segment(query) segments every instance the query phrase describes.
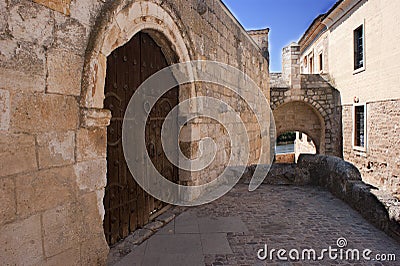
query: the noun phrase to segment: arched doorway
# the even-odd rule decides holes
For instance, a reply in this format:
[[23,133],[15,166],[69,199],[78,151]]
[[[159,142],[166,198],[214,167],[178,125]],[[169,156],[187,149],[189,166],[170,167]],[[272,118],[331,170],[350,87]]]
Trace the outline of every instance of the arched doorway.
[[276,135],[279,136],[286,132],[294,132],[298,131],[306,134],[313,140],[315,147],[317,153],[325,154],[325,122],[323,118],[319,112],[311,105],[307,103],[299,101],[295,101],[291,102],[285,103],[277,107],[273,112],[275,120],[277,133]]
[[[112,117],[107,132],[107,183],[104,200],[105,213],[104,222],[104,231],[107,242],[111,245],[124,238],[134,231],[147,223],[152,215],[163,208],[166,204],[149,195],[135,182],[128,168],[124,157],[122,143],[122,125],[125,111],[132,96],[141,83],[153,74],[167,66],[173,62],[167,62],[166,56],[161,48],[148,32],[141,31],[136,34],[124,45],[114,50],[107,58],[107,68],[105,84],[105,93],[104,108],[111,111]],[[161,128],[166,116],[173,107],[178,104],[179,98],[178,88],[177,87],[164,94],[152,109],[146,125],[146,141],[147,151],[157,170],[166,178],[173,182],[178,182],[178,169],[170,163],[163,151],[161,140]],[[168,54],[169,61],[174,57]]]

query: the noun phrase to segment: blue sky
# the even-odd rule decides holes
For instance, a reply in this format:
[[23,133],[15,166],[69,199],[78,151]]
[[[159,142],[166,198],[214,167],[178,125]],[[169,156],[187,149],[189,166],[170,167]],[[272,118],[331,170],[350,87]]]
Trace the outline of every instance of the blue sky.
[[236,17],[246,30],[266,28],[270,28],[269,42],[270,48],[270,56],[271,60],[270,69],[271,72],[281,72],[281,51],[283,47],[289,44],[293,41],[298,41],[302,35],[311,23],[320,13],[325,13],[337,0],[222,0]]

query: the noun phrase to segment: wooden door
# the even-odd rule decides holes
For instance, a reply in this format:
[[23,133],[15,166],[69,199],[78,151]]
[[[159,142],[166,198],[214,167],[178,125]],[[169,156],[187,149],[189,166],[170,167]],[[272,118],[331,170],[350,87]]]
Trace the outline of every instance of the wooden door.
[[[113,51],[107,59],[107,72],[105,86],[105,95],[104,108],[111,110],[112,116],[110,125],[107,129],[107,184],[105,192],[104,204],[105,208],[104,229],[107,242],[111,245],[124,238],[134,231],[147,223],[150,216],[166,205],[148,194],[134,181],[124,158],[122,143],[122,126],[124,114],[130,99],[139,85],[151,75],[168,65],[163,53],[160,48],[147,33],[138,33],[125,45]],[[178,88],[174,88],[160,98],[151,111],[146,126],[146,144],[149,156],[158,171],[165,177],[172,181],[177,182],[178,178],[178,169],[170,163],[163,152],[161,142],[161,127],[166,116],[173,107],[178,104]]]

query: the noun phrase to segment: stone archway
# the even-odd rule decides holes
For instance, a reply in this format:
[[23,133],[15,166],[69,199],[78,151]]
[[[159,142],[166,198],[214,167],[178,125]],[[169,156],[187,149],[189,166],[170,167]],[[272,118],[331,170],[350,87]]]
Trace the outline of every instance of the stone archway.
[[[91,234],[96,238],[96,242],[92,242],[93,248],[100,252],[108,248],[102,226],[105,213],[103,203],[107,164],[106,157],[107,145],[106,140],[106,129],[110,122],[111,112],[103,107],[106,74],[107,56],[117,48],[124,45],[136,34],[141,31],[149,34],[152,38],[162,49],[168,63],[190,61],[193,56],[192,45],[187,36],[184,26],[177,15],[165,5],[161,6],[149,1],[142,1],[134,2],[116,1],[105,7],[98,20],[91,35],[86,54],[82,80],[82,91],[80,99],[80,130],[85,133],[83,137],[90,143],[82,147],[86,154],[100,154],[103,159],[94,161],[91,165],[83,165],[84,169],[76,172],[78,181],[85,185],[87,189],[97,193],[97,202],[87,206],[96,218],[92,223]],[[179,94],[179,101],[192,97],[195,93],[193,86]],[[107,254],[101,253],[99,257],[104,258]]]
[[[300,75],[300,81],[299,88],[293,88],[282,81],[281,74],[271,74],[271,107],[275,116],[275,122],[283,127],[287,127],[290,130],[297,130],[305,133],[310,136],[319,148],[317,151],[322,154],[331,155],[343,158],[342,143],[341,104],[339,91],[334,88],[320,75]],[[306,118],[301,116],[303,111],[306,114],[311,114],[310,119],[319,120],[319,125],[316,121],[312,125],[310,121],[302,125],[295,122]],[[287,124],[279,119],[287,120],[291,115],[285,116],[285,112],[288,112],[299,117]],[[292,112],[297,109],[299,111]]]
[[287,103],[281,105],[277,108],[273,110],[276,126],[276,135],[278,136],[286,132],[295,131],[303,132],[309,136],[313,141],[316,145],[317,153],[325,154],[325,122],[323,118],[313,106],[307,103],[299,101],[295,101]]
[[[146,1],[134,2],[127,6],[116,6],[103,15],[104,19],[98,25],[99,31],[92,36],[88,47],[87,56],[84,68],[82,86],[82,90],[81,107],[88,108],[102,109],[104,97],[104,86],[106,70],[106,58],[112,51],[128,42],[137,32],[145,30],[149,31],[155,41],[163,47],[163,51],[167,58],[173,54],[177,54],[178,62],[188,62],[193,54],[190,41],[186,38],[187,34],[177,15],[174,15],[172,11],[168,12],[158,5],[154,3]],[[164,40],[168,40],[172,47],[166,46]]]

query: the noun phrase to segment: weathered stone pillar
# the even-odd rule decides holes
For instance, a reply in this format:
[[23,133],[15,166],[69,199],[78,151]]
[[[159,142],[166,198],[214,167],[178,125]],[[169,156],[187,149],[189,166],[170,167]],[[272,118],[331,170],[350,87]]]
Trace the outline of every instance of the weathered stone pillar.
[[299,89],[301,88],[300,65],[300,46],[296,43],[292,42],[289,46],[283,48],[282,53],[282,76],[284,80],[288,83],[291,88],[295,89]]

